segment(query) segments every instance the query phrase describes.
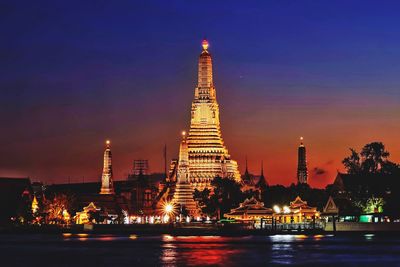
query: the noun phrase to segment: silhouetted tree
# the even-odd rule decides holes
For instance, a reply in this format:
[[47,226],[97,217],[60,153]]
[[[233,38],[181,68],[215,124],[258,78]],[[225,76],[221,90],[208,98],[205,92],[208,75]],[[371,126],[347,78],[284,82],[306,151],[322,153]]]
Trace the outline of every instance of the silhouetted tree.
[[359,154],[354,149],[350,148],[351,154],[350,156],[345,158],[342,162],[345,168],[349,174],[357,174],[361,172],[361,163]]
[[374,142],[364,146],[360,154],[362,158],[362,171],[368,173],[376,173],[380,172],[383,166],[384,165],[388,162],[388,158],[390,154],[389,152],[385,150],[385,146],[380,142]]
[[391,174],[399,170],[399,166],[394,163],[389,161],[388,158],[390,154],[385,148],[384,144],[381,142],[373,142],[365,145],[359,154],[355,149],[350,149],[351,155],[345,158],[342,162],[344,166],[349,174],[376,174],[380,173],[385,174]]
[[222,217],[224,213],[230,212],[230,209],[238,207],[239,205],[244,199],[246,195],[241,191],[241,185],[231,178],[227,178],[215,177],[211,183],[212,189],[212,194],[209,189],[205,189],[202,191],[195,190],[194,196],[196,200],[198,200],[203,212],[211,216],[215,216]]

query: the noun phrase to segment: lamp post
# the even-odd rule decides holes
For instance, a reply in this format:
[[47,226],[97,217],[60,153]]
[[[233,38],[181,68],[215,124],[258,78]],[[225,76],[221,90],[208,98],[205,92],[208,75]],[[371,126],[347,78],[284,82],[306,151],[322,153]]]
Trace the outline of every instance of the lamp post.
[[169,221],[169,220],[174,213],[174,205],[171,203],[165,203],[164,208],[163,206],[164,214],[165,214],[163,218],[164,219],[164,223],[170,222]]

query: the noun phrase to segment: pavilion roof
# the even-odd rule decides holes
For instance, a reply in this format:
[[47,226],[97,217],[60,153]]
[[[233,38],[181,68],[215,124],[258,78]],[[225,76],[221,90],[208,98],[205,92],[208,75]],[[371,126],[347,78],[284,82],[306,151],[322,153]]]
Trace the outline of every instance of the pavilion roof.
[[303,207],[301,208],[310,207],[308,206],[307,205],[307,201],[303,201],[300,197],[301,196],[297,196],[295,200],[291,202],[290,203],[290,208],[294,208]]
[[227,215],[230,216],[234,215],[251,214],[260,214],[264,215],[267,214],[271,214],[273,213],[272,209],[264,207],[264,203],[257,200],[253,197],[249,199],[247,199],[238,206],[240,207],[232,209]]

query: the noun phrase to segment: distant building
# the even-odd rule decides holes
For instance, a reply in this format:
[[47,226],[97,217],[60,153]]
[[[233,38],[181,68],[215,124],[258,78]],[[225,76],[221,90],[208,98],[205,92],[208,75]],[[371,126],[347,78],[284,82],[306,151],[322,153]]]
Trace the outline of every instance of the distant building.
[[263,161],[261,164],[261,171],[259,179],[255,186],[255,187],[259,192],[259,199],[262,199],[262,196],[265,192],[268,185],[267,181],[264,175]]
[[255,190],[255,179],[254,175],[249,173],[248,168],[248,163],[247,158],[246,156],[245,165],[245,172],[242,176],[241,178],[241,182],[243,186],[242,190],[244,191],[251,190]]
[[306,149],[303,143],[303,137],[300,138],[301,142],[298,148],[298,159],[297,176],[297,180],[298,184],[307,184],[308,182],[308,173],[307,166],[306,153]]
[[147,175],[149,174],[149,164],[148,160],[144,159],[135,159],[133,163],[133,175],[136,176],[140,174]]
[[114,194],[113,180],[112,161],[112,157],[110,145],[110,141],[108,139],[106,142],[106,148],[104,152],[104,158],[103,167],[102,178],[101,183],[102,181],[101,187],[100,194]]

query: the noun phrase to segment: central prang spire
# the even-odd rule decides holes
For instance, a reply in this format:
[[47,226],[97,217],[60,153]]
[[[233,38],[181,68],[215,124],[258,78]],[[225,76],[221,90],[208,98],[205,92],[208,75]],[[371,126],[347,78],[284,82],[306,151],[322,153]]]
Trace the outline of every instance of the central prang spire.
[[187,139],[189,162],[190,183],[196,188],[200,190],[206,187],[210,187],[211,182],[216,176],[225,177],[231,177],[238,181],[241,179],[238,170],[237,162],[231,159],[223,141],[220,128],[219,107],[216,97],[216,90],[213,82],[212,59],[209,49],[209,44],[207,40],[202,40],[202,50],[199,57],[198,66],[198,81],[191,109],[191,120],[189,133]]
[[199,57],[198,68],[198,84],[196,90],[196,95],[195,93],[197,99],[202,100],[215,99],[215,89],[213,84],[213,80],[212,61],[211,55],[208,50],[209,44],[207,40],[203,40],[202,45],[203,49]]

